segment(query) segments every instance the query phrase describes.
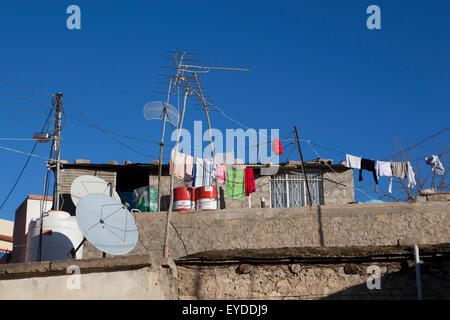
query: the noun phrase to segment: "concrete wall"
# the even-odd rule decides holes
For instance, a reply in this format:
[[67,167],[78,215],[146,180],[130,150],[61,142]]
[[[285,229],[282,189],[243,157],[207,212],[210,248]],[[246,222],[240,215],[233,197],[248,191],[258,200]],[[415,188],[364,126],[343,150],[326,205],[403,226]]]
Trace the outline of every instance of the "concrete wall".
[[[32,219],[36,219],[40,217],[42,198],[42,196],[33,195],[29,195],[16,210],[15,215],[14,225],[13,240],[13,250],[11,258],[11,263],[25,262],[28,228],[29,224]],[[52,197],[47,197],[48,201],[44,201],[45,211],[50,210],[52,206]]]
[[[54,299],[58,300],[73,299],[177,299],[177,275],[176,268],[172,260],[168,260],[147,256],[121,257],[87,260],[58,261],[0,265],[0,300],[15,299]],[[74,275],[72,270],[67,268],[72,265],[79,265],[80,275]]]
[[8,220],[0,219],[0,253],[3,252],[11,252],[13,248],[12,243],[13,230],[14,222]]
[[355,201],[354,183],[353,174],[353,169],[337,173],[333,172],[323,172],[323,179],[324,201],[324,205],[332,205],[347,204]]
[[[326,205],[318,207],[282,208],[272,209],[268,208],[236,209],[185,213],[173,212],[169,237],[169,253],[171,257],[176,258],[200,251],[240,248],[322,247],[366,246],[395,245],[400,241],[412,239],[421,244],[434,244],[450,242],[450,207],[448,201],[434,201],[423,203],[394,203],[372,204]],[[139,232],[139,242],[129,255],[152,254],[157,256],[162,255],[166,217],[165,211],[155,213],[136,213],[135,217]],[[86,243],[83,250],[83,257],[88,258],[101,257],[101,253],[90,244]]]

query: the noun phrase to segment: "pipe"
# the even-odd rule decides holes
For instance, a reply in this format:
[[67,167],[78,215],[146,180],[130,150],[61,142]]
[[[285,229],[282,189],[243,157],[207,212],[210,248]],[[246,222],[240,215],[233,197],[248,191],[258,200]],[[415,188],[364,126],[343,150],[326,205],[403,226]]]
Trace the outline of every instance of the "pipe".
[[422,286],[420,268],[420,262],[419,249],[417,245],[415,244],[413,247],[415,259],[416,276],[417,292],[418,296],[418,300],[422,300],[423,299],[422,294]]

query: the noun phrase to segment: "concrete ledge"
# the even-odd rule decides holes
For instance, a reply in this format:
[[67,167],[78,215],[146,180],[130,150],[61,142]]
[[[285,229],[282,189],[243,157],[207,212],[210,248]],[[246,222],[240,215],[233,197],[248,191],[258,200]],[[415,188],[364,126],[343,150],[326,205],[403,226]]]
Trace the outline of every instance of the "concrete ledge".
[[10,264],[0,265],[0,280],[47,276],[52,275],[67,275],[67,271],[68,267],[74,265],[78,266],[83,274],[98,272],[108,272],[130,270],[134,270],[154,266],[171,267],[175,265],[171,259],[165,259],[148,255],[137,255],[135,256],[122,256],[81,260],[69,260],[51,261],[24,263]]

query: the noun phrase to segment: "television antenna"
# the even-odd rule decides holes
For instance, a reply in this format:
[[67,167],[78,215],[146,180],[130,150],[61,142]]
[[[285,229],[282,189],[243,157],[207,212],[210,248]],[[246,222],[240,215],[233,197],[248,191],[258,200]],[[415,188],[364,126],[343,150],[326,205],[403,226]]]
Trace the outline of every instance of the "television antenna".
[[[213,105],[207,101],[203,90],[200,84],[199,74],[204,74],[208,73],[212,70],[233,71],[249,71],[249,68],[229,67],[221,67],[204,65],[192,64],[189,62],[197,62],[189,57],[196,54],[178,51],[168,53],[174,53],[173,62],[175,63],[167,68],[173,68],[176,70],[175,75],[169,76],[169,88],[167,98],[168,103],[171,95],[177,95],[175,89],[178,87],[182,89],[185,93],[182,118],[183,120],[187,95],[192,95],[196,97],[203,106],[208,123],[210,143],[211,152],[213,157],[215,156],[212,138],[211,122],[208,111],[212,111],[208,107]],[[173,170],[172,170],[170,182],[170,199],[169,208],[166,221],[164,245],[163,248],[163,257],[168,257],[168,237],[170,220],[173,204]],[[181,129],[181,125],[180,125],[177,137],[177,141],[175,147],[175,153],[178,153],[178,146]],[[160,160],[160,166],[161,164],[162,148],[161,147]],[[217,180],[216,182],[216,190],[218,190]],[[159,189],[158,191],[158,202],[159,200]],[[159,175],[159,182],[160,180],[161,172]],[[217,203],[220,199],[216,199]],[[217,198],[219,194],[217,191]],[[160,184],[158,183],[158,189]]]
[[138,239],[138,230],[134,219],[128,209],[128,203],[123,204],[115,199],[103,194],[92,193],[85,196],[79,200],[76,210],[76,217],[78,225],[84,238],[77,248],[69,252],[73,257],[86,239],[99,250],[114,255],[123,255],[130,252],[136,246]]

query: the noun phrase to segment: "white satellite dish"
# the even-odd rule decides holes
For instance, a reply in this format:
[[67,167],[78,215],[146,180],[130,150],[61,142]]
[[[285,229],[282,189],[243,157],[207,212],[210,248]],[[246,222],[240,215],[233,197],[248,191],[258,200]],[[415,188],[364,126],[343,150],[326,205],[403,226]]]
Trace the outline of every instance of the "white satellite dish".
[[115,255],[122,255],[131,251],[136,245],[138,238],[138,230],[134,218],[125,206],[120,202],[104,194],[98,194],[92,193],[81,198],[76,209],[76,217],[78,225],[84,237],[93,245],[98,249],[104,252]]
[[120,197],[113,187],[102,179],[98,177],[90,175],[84,175],[76,178],[72,184],[70,189],[71,199],[76,207],[80,199],[88,194],[94,193],[107,195],[119,201],[121,201]]

